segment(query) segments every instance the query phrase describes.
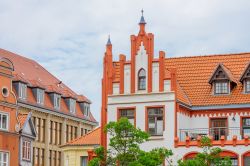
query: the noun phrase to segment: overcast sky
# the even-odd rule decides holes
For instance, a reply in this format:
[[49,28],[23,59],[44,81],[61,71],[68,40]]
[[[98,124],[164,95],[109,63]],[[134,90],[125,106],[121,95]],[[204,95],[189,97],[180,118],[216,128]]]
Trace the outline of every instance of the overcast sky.
[[147,0],[50,0],[0,0],[0,47],[35,60],[75,91],[85,95],[93,102],[92,107],[92,111],[97,120],[100,120],[101,92],[102,60],[108,35],[110,34],[113,47],[114,58],[118,60],[118,55],[122,53],[130,57],[130,34],[138,34],[138,23],[141,15],[140,11],[143,7],[146,23],[146,31],[154,33],[155,37],[155,56],[158,56],[158,51],[163,50],[167,52],[167,57],[227,53],[250,52],[250,0],[244,0]]

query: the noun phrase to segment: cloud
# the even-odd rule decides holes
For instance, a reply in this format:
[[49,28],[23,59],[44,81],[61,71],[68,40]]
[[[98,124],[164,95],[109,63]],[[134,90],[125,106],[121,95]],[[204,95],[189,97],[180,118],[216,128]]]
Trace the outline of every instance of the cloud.
[[122,53],[130,57],[130,35],[138,32],[138,23],[140,16],[140,11],[143,7],[145,17],[147,24],[146,30],[155,34],[155,56],[158,56],[158,50],[165,50],[167,53],[167,57],[178,56],[240,52],[249,52],[250,35],[249,31],[250,27],[249,17],[250,13],[250,1],[244,0],[231,1],[225,0],[204,0],[200,1],[194,0],[160,0],[156,1],[148,0],[131,0],[127,1],[115,0],[94,0],[90,1],[84,0],[46,0],[42,1],[34,0],[26,0],[22,1],[14,0],[2,0],[0,3],[0,47],[36,60],[75,91],[83,94],[89,97],[93,101],[92,110],[95,117],[100,120],[102,61],[108,34],[110,34],[113,45],[114,59],[118,59],[118,55]]

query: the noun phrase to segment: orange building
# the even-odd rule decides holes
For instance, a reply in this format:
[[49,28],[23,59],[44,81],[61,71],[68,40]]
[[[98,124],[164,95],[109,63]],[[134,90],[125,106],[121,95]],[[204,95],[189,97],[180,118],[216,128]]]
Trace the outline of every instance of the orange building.
[[0,91],[1,89],[0,96],[0,165],[6,165],[17,166],[18,164],[19,152],[19,133],[18,135],[19,130],[17,118],[17,103],[15,95],[12,89],[12,82],[14,67],[11,61],[8,59],[0,56]]
[[[107,43],[103,63],[101,129],[110,121],[116,121],[121,117],[126,117],[136,126],[150,134],[150,140],[140,146],[145,150],[150,150],[157,147],[165,147],[173,150],[174,154],[173,159],[175,165],[178,159],[185,158],[191,158],[201,151],[200,144],[200,140],[202,136],[209,136],[212,140],[212,145],[221,147],[223,151],[222,156],[229,156],[234,165],[246,166],[250,166],[249,136],[250,138],[250,53],[244,53],[215,55],[180,57],[167,57],[163,51],[159,51],[159,55],[155,57],[154,44],[154,35],[146,31],[146,22],[142,14],[139,24],[139,31],[137,35],[130,35],[131,47],[131,54],[129,58],[120,53],[118,62],[113,60],[112,46],[110,38]],[[102,138],[101,142],[103,146],[107,147],[109,142],[109,136],[102,132]]]

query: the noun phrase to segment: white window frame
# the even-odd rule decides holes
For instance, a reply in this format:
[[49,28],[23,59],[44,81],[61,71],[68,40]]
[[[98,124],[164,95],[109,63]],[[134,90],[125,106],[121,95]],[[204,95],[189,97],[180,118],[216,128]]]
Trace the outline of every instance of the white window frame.
[[31,161],[31,142],[26,140],[23,140],[22,145],[22,159],[27,161]]
[[69,104],[70,108],[69,106],[70,113],[75,114],[76,110],[76,100],[74,99],[69,99]]
[[43,89],[37,88],[37,103],[40,104],[44,104],[44,90]]
[[[0,130],[8,131],[9,129],[9,113],[4,112],[0,112],[0,116],[1,114],[0,119],[1,117],[0,122],[1,120],[0,125]],[[3,128],[3,115],[7,117],[6,128]]]
[[84,103],[84,116],[85,114],[88,118],[89,117],[90,111],[90,107],[89,103]]
[[246,79],[244,82],[245,93],[250,93],[250,79]]
[[[230,94],[230,82],[228,81],[215,81],[214,84],[214,94],[217,95],[225,95]],[[226,84],[227,86],[227,92],[225,92],[222,90],[223,86],[222,84]],[[220,88],[220,91],[217,90],[217,88]]]
[[61,95],[57,94],[54,94],[54,108],[59,110],[60,109]]
[[24,99],[24,101],[27,97],[27,85],[23,83],[19,83],[19,97],[20,99]]
[[[9,166],[10,157],[9,156],[9,152],[4,151],[0,151],[0,155],[2,160],[0,160],[0,166],[1,166],[5,164],[8,166]],[[3,157],[5,153],[7,156],[7,160],[5,161],[3,161]]]

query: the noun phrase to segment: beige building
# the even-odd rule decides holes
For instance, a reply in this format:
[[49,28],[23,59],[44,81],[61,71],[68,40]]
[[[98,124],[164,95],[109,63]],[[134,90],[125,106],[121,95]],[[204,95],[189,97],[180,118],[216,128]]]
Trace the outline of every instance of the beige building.
[[34,140],[32,153],[33,157],[33,165],[38,166],[64,166],[64,156],[60,147],[67,142],[83,135],[94,129],[98,124],[90,112],[90,106],[91,102],[83,95],[78,95],[36,62],[16,54],[0,49],[1,56],[10,59],[14,67],[14,76],[12,84],[15,94],[17,98],[18,112],[22,114],[26,114],[32,111],[32,118],[37,134],[35,142]]
[[73,140],[68,142],[65,144],[61,146],[64,153],[64,160],[65,166],[87,166],[87,163],[95,156],[94,151],[95,148],[99,146],[100,146],[101,134],[101,129],[100,127],[83,136],[77,138]]

